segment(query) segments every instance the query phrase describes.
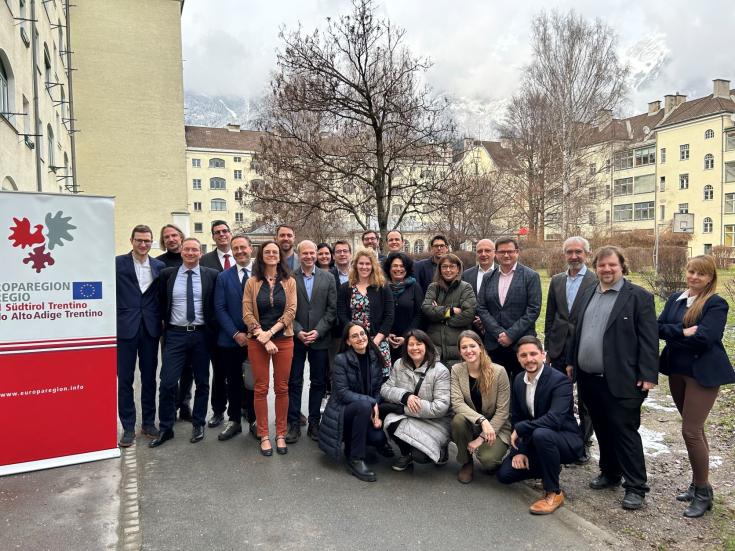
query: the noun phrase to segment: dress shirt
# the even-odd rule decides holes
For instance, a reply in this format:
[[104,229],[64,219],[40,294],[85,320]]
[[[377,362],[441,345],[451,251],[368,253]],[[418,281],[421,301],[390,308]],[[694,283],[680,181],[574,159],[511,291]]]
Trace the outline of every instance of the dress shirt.
[[477,267],[478,269],[476,285],[478,296],[480,291],[483,278],[483,276],[487,273],[488,273],[492,272],[495,267],[493,263],[487,271],[483,271],[479,265],[479,263]]
[[301,268],[301,271],[308,299],[311,300],[314,282],[314,271],[308,276]]
[[515,263],[511,270],[507,275],[503,273],[502,269],[498,268],[499,272],[498,288],[499,300],[501,306],[503,306],[510,286],[512,282],[513,277],[517,267],[517,263]]
[[249,279],[250,275],[251,277],[252,266],[253,261],[251,260],[245,267],[238,265],[238,275],[241,285],[245,274],[246,272]]
[[[183,326],[191,325],[190,324],[187,320],[186,311],[187,313],[186,305],[187,269],[183,264],[178,270],[174,284],[171,301],[171,315],[169,320],[172,325]],[[191,324],[192,325],[204,325],[202,294],[202,283],[199,264],[193,268],[192,281],[193,286],[195,319]]]
[[624,278],[622,278],[608,290],[603,292],[598,284],[584,314],[577,356],[579,368],[587,373],[598,375],[604,375],[603,349],[604,335],[610,315],[624,283]]
[[524,375],[524,383],[526,384],[525,395],[527,407],[530,414],[531,418],[535,418],[534,404],[535,396],[536,391],[538,382],[542,373],[544,366],[542,365],[539,369],[533,381],[529,381],[527,371]]
[[348,281],[349,277],[349,269],[348,267],[348,271],[344,273],[337,268],[338,277],[339,277],[340,284],[342,284]]
[[566,296],[568,311],[571,311],[583,278],[587,272],[587,268],[584,264],[576,276],[572,276],[567,270],[566,287]]
[[224,252],[216,248],[219,261],[224,270],[225,268],[225,260],[224,256],[225,254],[229,255],[230,267],[231,267],[235,264],[234,258],[230,249]]
[[153,280],[150,264],[150,257],[146,254],[145,261],[140,262],[133,256],[133,261],[136,275],[141,293],[145,293],[151,284]]
[[293,252],[290,256],[285,259],[287,265],[291,271],[292,272],[294,272],[299,265],[298,256],[294,253]]
[[689,294],[689,290],[687,288],[676,300],[677,302],[682,300],[686,300],[686,307],[689,308],[691,307],[693,303],[697,296],[698,295],[694,295],[690,296]]

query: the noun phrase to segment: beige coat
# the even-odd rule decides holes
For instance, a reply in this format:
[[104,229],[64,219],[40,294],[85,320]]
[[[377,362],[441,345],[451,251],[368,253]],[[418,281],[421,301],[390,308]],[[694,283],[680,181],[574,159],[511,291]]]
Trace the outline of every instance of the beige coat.
[[468,375],[468,369],[465,361],[454,365],[451,372],[451,384],[450,388],[451,406],[455,414],[461,414],[469,421],[474,424],[482,414],[489,421],[498,437],[506,444],[510,444],[511,427],[510,416],[510,385],[505,368],[497,364],[492,363],[493,377],[493,383],[488,395],[482,394],[482,412],[476,412],[471,397]]
[[[260,327],[258,310],[257,305],[257,297],[264,280],[258,280],[251,276],[247,281],[243,293],[243,319],[249,331],[253,331],[255,328]],[[290,337],[294,335],[293,326],[293,322],[295,317],[297,302],[297,294],[296,283],[293,276],[281,281],[286,297],[286,303],[283,314],[278,321],[284,324],[284,337]]]

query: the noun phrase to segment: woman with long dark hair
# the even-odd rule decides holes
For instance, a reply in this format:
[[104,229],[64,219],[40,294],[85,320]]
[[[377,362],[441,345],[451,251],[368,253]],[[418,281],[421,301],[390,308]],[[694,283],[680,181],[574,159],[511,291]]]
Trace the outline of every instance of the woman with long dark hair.
[[683,514],[690,518],[702,516],[713,505],[713,491],[709,481],[709,448],[704,428],[707,417],[715,402],[721,385],[735,383],[735,373],[722,342],[729,306],[723,298],[716,294],[717,278],[716,263],[711,256],[703,255],[690,259],[686,267],[687,290],[671,295],[658,319],[659,335],[666,343],[660,359],[660,372],[669,376],[669,385],[672,397],[682,418],[682,434],[687,450],[692,470],[692,480],[687,490],[678,496],[677,500],[691,502]]
[[317,254],[316,267],[329,272],[334,265],[334,256],[332,247],[326,243],[319,243],[317,246]]
[[392,362],[395,363],[401,356],[402,346],[404,342],[404,334],[409,330],[418,328],[421,320],[421,308],[424,296],[421,287],[417,283],[413,273],[413,261],[404,252],[391,252],[383,263],[383,270],[388,278],[388,286],[393,294],[394,304],[394,316],[393,323],[387,338],[390,348]]
[[268,417],[269,365],[272,358],[275,399],[276,429],[276,449],[279,454],[287,453],[285,437],[287,431],[288,383],[293,353],[293,322],[296,310],[296,284],[286,265],[282,251],[275,241],[266,241],[259,249],[253,266],[252,275],[247,281],[243,293],[243,318],[249,332],[248,349],[255,384],[254,401],[261,452],[265,456],[272,456],[272,446],[269,438]]

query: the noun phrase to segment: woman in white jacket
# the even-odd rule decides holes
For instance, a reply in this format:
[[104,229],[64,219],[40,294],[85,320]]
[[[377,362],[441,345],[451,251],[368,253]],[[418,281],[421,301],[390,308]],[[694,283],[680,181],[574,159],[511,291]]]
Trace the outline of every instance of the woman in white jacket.
[[406,335],[402,357],[395,362],[389,377],[382,386],[381,393],[384,403],[380,406],[386,432],[399,447],[401,454],[392,468],[400,472],[412,466],[413,462],[426,463],[430,461],[441,465],[445,464],[448,458],[447,447],[451,433],[450,400],[450,373],[446,366],[438,361],[436,348],[427,334],[420,330],[411,330]]

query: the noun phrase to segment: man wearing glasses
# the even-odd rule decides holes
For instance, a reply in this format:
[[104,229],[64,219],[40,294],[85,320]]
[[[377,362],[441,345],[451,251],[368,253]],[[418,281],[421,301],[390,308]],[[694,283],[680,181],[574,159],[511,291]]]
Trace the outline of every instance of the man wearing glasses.
[[158,281],[159,271],[165,268],[165,263],[149,257],[153,236],[151,229],[145,225],[138,225],[132,229],[131,240],[132,252],[116,257],[117,334],[118,394],[118,413],[123,429],[123,434],[119,442],[120,447],[128,447],[133,444],[135,437],[136,413],[133,387],[135,375],[136,358],[139,361],[141,384],[142,433],[154,438],[160,435],[155,425],[156,409],[156,377],[159,339],[161,332]]
[[539,274],[518,262],[519,249],[517,240],[511,237],[502,237],[495,242],[495,255],[499,268],[485,275],[478,293],[478,314],[485,329],[484,344],[493,362],[504,366],[511,382],[523,370],[516,356],[515,344],[522,336],[529,335],[536,336],[535,323],[540,313],[542,296]]
[[440,258],[445,254],[449,252],[448,243],[447,239],[442,235],[436,235],[431,240],[430,245],[432,256],[426,259],[414,263],[414,274],[418,283],[421,287],[423,293],[425,294],[430,284],[433,280]]

